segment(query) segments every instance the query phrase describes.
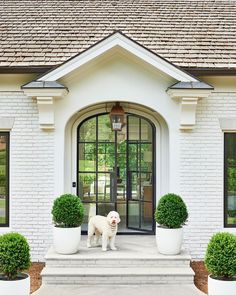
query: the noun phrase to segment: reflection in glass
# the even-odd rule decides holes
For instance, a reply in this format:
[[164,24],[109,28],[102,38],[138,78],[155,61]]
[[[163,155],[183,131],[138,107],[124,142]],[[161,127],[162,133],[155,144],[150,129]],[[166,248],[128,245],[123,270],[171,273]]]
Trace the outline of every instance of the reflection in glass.
[[78,193],[82,200],[87,202],[90,201],[96,201],[96,174],[94,173],[79,173]]
[[0,225],[6,224],[6,214],[7,214],[6,210],[6,206],[8,190],[7,188],[8,186],[7,171],[8,167],[7,158],[7,142],[8,138],[7,135],[1,135],[1,132],[0,134]]
[[98,213],[97,213],[98,215],[107,216],[110,211],[114,211],[115,209],[115,204],[113,203],[98,203]]
[[96,141],[96,119],[95,117],[85,121],[81,126],[79,130],[79,138],[80,142],[92,142]]
[[96,203],[84,203],[85,213],[84,217],[84,221],[81,227],[82,232],[83,231],[87,231],[87,225],[89,218],[89,217],[97,215],[96,214]]
[[94,143],[80,143],[79,146],[79,171],[95,171],[96,169],[96,144]]
[[139,173],[135,172],[131,172],[130,174],[131,178],[131,198],[136,200],[140,198],[140,182]]
[[110,123],[110,119],[108,114],[104,114],[106,115],[100,115],[98,118],[98,141],[103,142],[103,141],[108,142],[114,142],[115,140],[115,131],[114,133],[111,129]]
[[[102,114],[84,121],[80,126],[78,130],[79,139],[78,146],[78,165],[79,169],[78,178],[78,192],[86,206],[86,212],[85,224],[87,224],[87,219],[90,214],[98,214],[106,216],[110,210],[117,210],[121,217],[121,223],[119,227],[120,231],[137,230],[146,230],[151,232],[153,229],[153,212],[152,214],[153,204],[152,178],[153,172],[153,126],[144,118],[135,115],[127,114],[127,123],[121,131],[111,131],[109,114]],[[87,229],[85,225],[82,229]]]
[[112,171],[115,165],[115,147],[114,143],[110,144],[111,143],[99,143],[98,146],[98,170],[101,171],[105,172],[106,171]]
[[144,171],[152,171],[152,144],[141,144],[140,146],[141,152],[140,150],[141,156],[141,170]]
[[118,200],[117,205],[117,211],[119,212],[121,221],[119,225],[119,230],[121,230],[121,231],[126,229],[127,216],[126,215],[126,201],[124,200]]
[[139,118],[135,116],[129,116],[128,119],[128,129],[129,131],[128,136],[130,141],[133,141],[140,140],[140,134],[139,130],[140,122]]
[[129,226],[134,228],[139,228],[139,202],[137,201],[129,201],[128,205],[129,219]]
[[114,186],[114,184],[112,182],[112,173],[98,173],[97,188],[98,186],[98,201],[103,202],[108,202],[112,201],[113,198],[112,189]]
[[150,228],[152,228],[153,217],[152,206],[152,202],[141,202],[141,228],[148,230],[150,230]]
[[227,224],[230,225],[236,225],[236,134],[234,133],[226,133],[225,136],[225,166],[226,164],[225,173],[226,180],[225,183],[225,196],[227,199]]
[[142,142],[146,141],[148,142],[152,142],[152,138],[153,136],[152,131],[152,127],[149,122],[143,119],[141,119],[141,140]]
[[236,224],[236,167],[232,167],[232,166],[227,168],[227,186],[228,210],[228,224]]

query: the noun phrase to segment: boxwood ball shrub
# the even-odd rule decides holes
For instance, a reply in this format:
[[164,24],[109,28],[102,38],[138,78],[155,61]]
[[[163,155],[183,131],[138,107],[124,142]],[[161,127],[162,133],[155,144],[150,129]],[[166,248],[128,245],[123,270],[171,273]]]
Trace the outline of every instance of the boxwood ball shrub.
[[55,199],[52,210],[53,220],[55,224],[55,226],[60,227],[78,227],[82,224],[84,216],[84,207],[82,202],[80,198],[77,196],[69,194],[65,194]]
[[213,235],[209,242],[206,252],[205,259],[205,263],[207,270],[211,273],[213,277],[225,279],[230,278],[236,277],[236,235],[230,233],[224,232],[220,232],[222,233],[217,233]]
[[11,280],[16,279],[20,272],[29,268],[31,263],[30,258],[30,249],[27,241],[25,237],[18,233],[8,233],[0,236],[0,272],[6,279]]
[[180,228],[186,221],[188,217],[188,213],[187,208],[184,202],[181,197],[175,194],[170,193],[165,195],[159,200],[159,202],[157,208],[156,207],[155,218],[156,222],[161,226],[169,228]]

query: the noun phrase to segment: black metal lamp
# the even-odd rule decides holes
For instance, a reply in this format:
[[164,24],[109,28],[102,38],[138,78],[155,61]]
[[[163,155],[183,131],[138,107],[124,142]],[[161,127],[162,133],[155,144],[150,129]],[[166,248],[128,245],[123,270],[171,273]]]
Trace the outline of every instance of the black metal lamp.
[[124,125],[125,125],[124,122],[125,114],[124,110],[120,105],[118,102],[112,107],[110,114],[108,115],[110,116],[111,128],[114,131],[121,131]]

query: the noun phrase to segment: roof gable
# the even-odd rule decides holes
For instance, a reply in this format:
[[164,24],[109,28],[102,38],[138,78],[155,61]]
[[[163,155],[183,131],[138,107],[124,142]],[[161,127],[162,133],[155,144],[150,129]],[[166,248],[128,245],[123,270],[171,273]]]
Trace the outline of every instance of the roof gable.
[[178,81],[185,82],[197,82],[198,80],[192,76],[166,60],[143,46],[131,39],[121,32],[119,31],[113,33],[107,37],[96,43],[91,47],[65,62],[37,79],[37,81],[55,81],[63,77],[69,73],[77,69],[90,61],[114,48],[121,48],[136,56],[138,58],[151,65],[166,74],[172,77]]

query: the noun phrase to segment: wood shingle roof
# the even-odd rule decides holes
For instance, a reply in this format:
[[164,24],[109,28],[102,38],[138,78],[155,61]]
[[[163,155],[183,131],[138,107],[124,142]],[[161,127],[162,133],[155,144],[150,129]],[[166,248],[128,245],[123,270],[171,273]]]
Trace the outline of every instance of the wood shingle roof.
[[62,0],[0,0],[0,67],[50,67],[60,64],[75,55],[91,46],[116,30],[120,30],[129,37],[176,65],[185,68],[236,69],[236,1],[226,0],[222,1],[218,0],[131,0]]

